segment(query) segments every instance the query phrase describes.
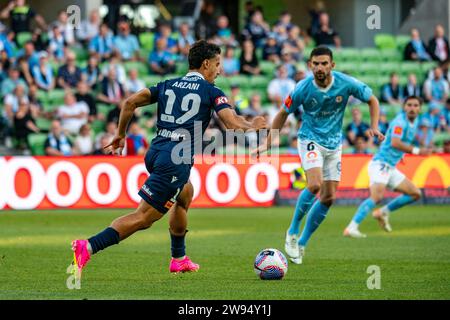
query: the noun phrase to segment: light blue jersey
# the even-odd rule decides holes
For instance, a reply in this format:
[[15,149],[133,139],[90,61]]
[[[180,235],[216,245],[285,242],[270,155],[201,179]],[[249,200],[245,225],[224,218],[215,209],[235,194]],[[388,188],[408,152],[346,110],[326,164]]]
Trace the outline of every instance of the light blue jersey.
[[402,158],[404,156],[404,152],[392,147],[392,138],[400,138],[402,142],[412,145],[415,139],[417,133],[419,122],[418,118],[412,123],[408,120],[406,115],[403,111],[396,116],[396,117],[390,124],[389,128],[387,132],[385,140],[381,145],[379,150],[373,159],[379,161],[383,162],[395,167]]
[[352,96],[364,102],[368,102],[373,94],[371,88],[354,78],[339,72],[332,71],[332,81],[327,88],[321,88],[315,83],[313,75],[299,82],[294,90],[284,103],[284,108],[288,113],[292,113],[303,105],[304,112],[302,118],[303,122],[298,134],[300,140],[311,140],[324,147],[331,150],[335,150],[340,146],[342,139],[342,129],[344,113],[349,97]]

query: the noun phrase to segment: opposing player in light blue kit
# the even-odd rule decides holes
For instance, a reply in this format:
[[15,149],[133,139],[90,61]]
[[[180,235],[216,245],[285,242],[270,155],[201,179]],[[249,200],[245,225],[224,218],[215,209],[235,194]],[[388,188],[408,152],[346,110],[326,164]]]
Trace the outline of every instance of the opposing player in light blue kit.
[[[353,96],[369,104],[371,119],[371,126],[367,133],[371,136],[377,136],[381,141],[385,138],[378,129],[379,111],[379,102],[367,85],[351,77],[339,72],[334,71],[333,53],[329,48],[320,46],[312,51],[309,62],[313,75],[299,82],[274,119],[267,142],[255,151],[261,153],[270,147],[273,130],[280,130],[291,113],[303,106],[303,111],[302,125],[298,133],[299,141],[299,150],[302,166],[306,172],[307,186],[298,199],[291,225],[286,234],[285,251],[294,263],[301,264],[305,252],[305,248],[311,236],[326,217],[335,197],[335,193],[341,177],[341,153],[342,128],[344,113],[349,97]],[[308,214],[303,231],[299,238],[299,229],[302,218]],[[315,202],[316,196],[320,191],[320,199]]]
[[370,182],[370,198],[362,202],[352,220],[348,226],[344,231],[344,236],[359,238],[364,238],[367,236],[359,231],[359,225],[383,198],[386,187],[404,194],[396,198],[380,209],[374,211],[373,215],[378,221],[381,227],[388,232],[392,231],[388,218],[390,213],[416,201],[420,199],[421,193],[419,189],[396,168],[397,163],[401,160],[405,153],[410,153],[418,155],[428,155],[431,151],[426,148],[420,148],[414,145],[416,135],[419,121],[419,115],[422,103],[421,98],[413,96],[406,98],[404,103],[403,110],[391,123],[387,132],[386,139],[382,144],[378,152],[373,158],[368,167]]

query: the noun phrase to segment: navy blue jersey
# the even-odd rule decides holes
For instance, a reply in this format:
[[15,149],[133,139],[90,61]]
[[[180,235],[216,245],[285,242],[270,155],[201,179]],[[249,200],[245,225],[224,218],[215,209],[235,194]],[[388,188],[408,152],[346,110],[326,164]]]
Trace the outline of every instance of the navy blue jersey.
[[195,153],[202,144],[202,137],[210,121],[214,111],[218,112],[225,108],[230,108],[228,100],[223,91],[206,81],[200,73],[194,72],[190,72],[186,76],[161,82],[156,85],[149,88],[151,92],[151,103],[158,102],[157,115],[157,136],[153,139],[151,147],[156,150],[161,150],[170,151],[181,142],[190,144],[190,157]]

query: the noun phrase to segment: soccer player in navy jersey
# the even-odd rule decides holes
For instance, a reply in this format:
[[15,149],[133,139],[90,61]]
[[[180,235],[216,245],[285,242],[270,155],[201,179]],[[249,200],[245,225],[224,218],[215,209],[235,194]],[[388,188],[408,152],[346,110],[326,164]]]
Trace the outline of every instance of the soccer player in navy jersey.
[[187,214],[193,195],[193,185],[188,181],[192,165],[195,146],[202,138],[214,111],[228,129],[261,130],[267,127],[263,117],[255,117],[251,123],[237,115],[231,107],[225,94],[213,84],[221,70],[221,49],[216,45],[200,40],[191,47],[189,54],[189,71],[184,77],[163,81],[154,86],[141,90],[124,101],[120,116],[117,135],[107,147],[113,153],[121,153],[125,145],[126,129],[136,108],[155,103],[158,104],[157,136],[153,140],[145,158],[145,164],[150,175],[138,193],[142,199],[136,210],[129,214],[118,218],[107,228],[98,234],[86,240],[73,240],[72,247],[74,254],[73,271],[78,278],[92,255],[112,245],[117,244],[136,232],[150,227],[170,210],[169,230],[171,238],[171,247],[172,257],[169,269],[172,273],[198,271],[199,265],[192,262],[185,252],[185,237],[187,229]]

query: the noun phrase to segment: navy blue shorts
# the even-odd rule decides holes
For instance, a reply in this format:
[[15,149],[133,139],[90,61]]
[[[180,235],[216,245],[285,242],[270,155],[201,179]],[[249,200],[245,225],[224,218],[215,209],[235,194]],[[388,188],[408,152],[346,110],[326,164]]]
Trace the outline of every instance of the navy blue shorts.
[[150,148],[145,157],[145,164],[150,175],[141,188],[139,194],[145,201],[160,212],[164,214],[172,207],[184,186],[189,180],[191,165],[187,164],[174,164],[171,159],[171,151],[154,150]]

